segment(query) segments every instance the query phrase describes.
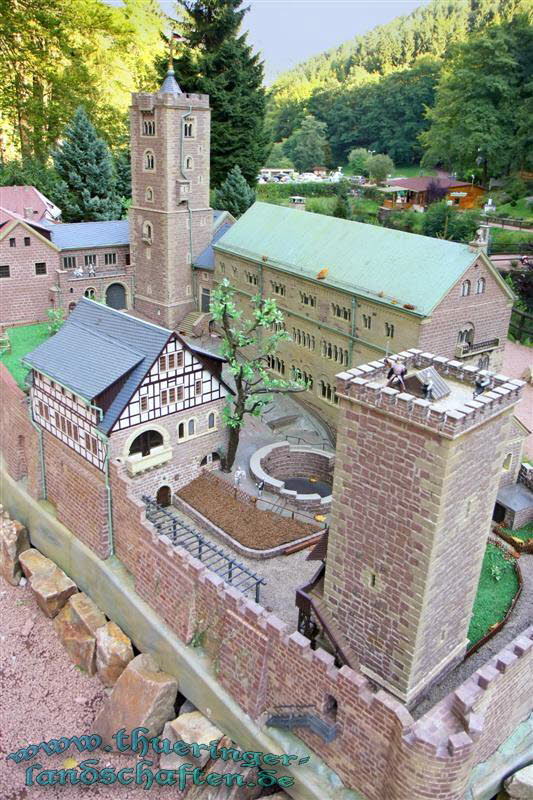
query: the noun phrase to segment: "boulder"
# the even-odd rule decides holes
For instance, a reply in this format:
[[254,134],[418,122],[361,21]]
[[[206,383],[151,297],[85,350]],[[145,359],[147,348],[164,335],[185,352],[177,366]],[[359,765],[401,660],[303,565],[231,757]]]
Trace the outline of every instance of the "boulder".
[[3,522],[1,529],[1,537],[0,564],[1,572],[6,581],[12,585],[18,585],[22,576],[22,569],[19,561],[19,557],[24,551],[28,551],[31,547],[28,531],[25,526],[16,521],[11,522],[7,520]]
[[507,792],[511,800],[533,800],[533,763],[525,768],[521,769],[505,780],[504,785]]
[[36,573],[43,574],[53,571],[56,567],[53,561],[47,558],[34,548],[29,549],[20,554],[19,559],[20,564],[26,578],[30,578]]
[[96,671],[96,630],[105,624],[105,617],[98,608],[88,596],[81,592],[71,596],[54,621],[54,627],[59,638],[74,663],[92,676]]
[[112,735],[124,727],[128,732],[137,727],[144,727],[148,729],[147,737],[159,735],[167,721],[173,717],[178,688],[178,681],[169,674],[160,671],[152,657],[146,654],[141,654],[133,659],[124,670],[118,679],[111,694],[106,700],[93,725],[93,730],[101,736],[105,744],[113,745]]
[[96,667],[99,679],[107,687],[113,687],[124,670],[134,657],[131,641],[115,623],[109,622],[96,630]]
[[77,592],[77,586],[64,572],[54,565],[53,570],[46,572],[35,572],[30,578],[30,586],[41,609],[50,618],[54,618],[65,604],[70,596]]
[[[248,786],[247,782],[255,782],[257,778],[257,768],[241,767],[239,763],[232,760],[225,761],[221,760],[212,760],[202,774],[203,779],[213,772],[219,775],[239,773],[243,777],[245,785],[241,786],[233,785],[229,788],[224,782],[217,786],[199,785],[192,785],[186,796],[187,800],[255,800],[265,793],[265,789],[257,786]],[[223,737],[219,743],[219,748],[224,747],[228,748],[236,747],[229,737]]]
[[[180,740],[189,743],[195,743],[207,745],[214,740],[218,740],[223,736],[222,732],[199,711],[182,714],[172,721],[166,724],[163,733],[163,738],[168,738],[172,744]],[[161,754],[160,765],[162,769],[178,769],[182,763],[191,763],[195,766],[202,767],[206,764],[210,757],[209,750],[201,750],[198,758],[192,755],[182,756],[175,753],[167,754]]]

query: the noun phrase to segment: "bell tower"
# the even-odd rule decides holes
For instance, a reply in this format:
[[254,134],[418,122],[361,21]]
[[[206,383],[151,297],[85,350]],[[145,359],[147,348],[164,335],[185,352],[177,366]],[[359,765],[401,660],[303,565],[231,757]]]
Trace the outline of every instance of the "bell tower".
[[209,204],[210,140],[210,109],[208,96],[182,92],[170,67],[159,91],[154,93],[133,93],[130,113],[132,178],[132,203],[129,215],[131,254],[135,277],[134,307],[146,318],[164,327],[175,328],[189,312],[197,308],[192,275],[192,264],[195,258],[212,240],[212,211]]

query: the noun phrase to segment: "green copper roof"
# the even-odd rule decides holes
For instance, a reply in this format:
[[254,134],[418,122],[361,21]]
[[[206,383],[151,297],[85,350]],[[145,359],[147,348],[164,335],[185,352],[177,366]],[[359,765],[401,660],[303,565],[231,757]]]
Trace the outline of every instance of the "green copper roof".
[[388,304],[394,300],[399,307],[408,304],[416,307],[412,313],[426,316],[448,292],[478,255],[466,245],[280,206],[257,202],[243,215],[214,246],[215,250],[257,260],[291,273],[314,279],[321,270],[328,268],[327,277],[321,282]]

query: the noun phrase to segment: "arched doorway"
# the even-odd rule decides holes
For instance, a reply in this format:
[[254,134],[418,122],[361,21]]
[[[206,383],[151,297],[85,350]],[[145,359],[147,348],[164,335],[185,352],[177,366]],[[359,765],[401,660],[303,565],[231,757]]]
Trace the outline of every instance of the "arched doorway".
[[116,309],[126,309],[126,292],[124,286],[118,283],[113,283],[108,286],[106,290],[106,304],[110,307]]
[[159,488],[156,495],[156,500],[157,504],[163,507],[171,506],[171,490],[169,486],[164,485]]

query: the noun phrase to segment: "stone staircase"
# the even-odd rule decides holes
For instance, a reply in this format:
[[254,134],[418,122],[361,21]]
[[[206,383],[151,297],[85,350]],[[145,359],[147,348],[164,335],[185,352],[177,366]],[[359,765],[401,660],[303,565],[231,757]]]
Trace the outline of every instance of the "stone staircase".
[[194,337],[202,334],[194,332],[198,330],[202,331],[203,327],[202,323],[207,321],[205,319],[210,317],[209,312],[193,311],[188,314],[179,324],[177,327],[179,333],[189,337]]
[[318,735],[327,743],[333,741],[336,737],[338,732],[336,724],[322,719],[316,712],[315,706],[288,705],[275,707],[265,723],[270,727],[283,728],[289,730],[300,727],[306,727]]

